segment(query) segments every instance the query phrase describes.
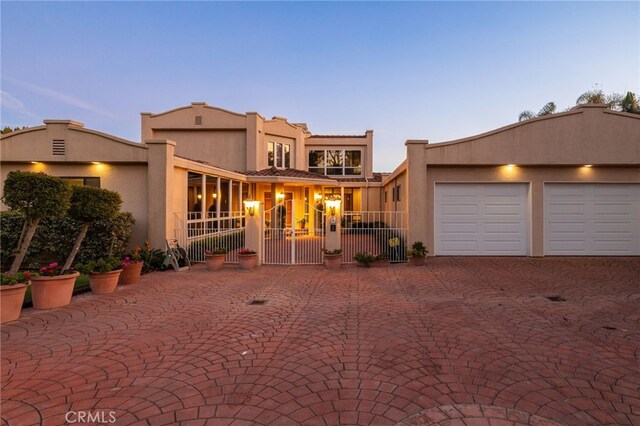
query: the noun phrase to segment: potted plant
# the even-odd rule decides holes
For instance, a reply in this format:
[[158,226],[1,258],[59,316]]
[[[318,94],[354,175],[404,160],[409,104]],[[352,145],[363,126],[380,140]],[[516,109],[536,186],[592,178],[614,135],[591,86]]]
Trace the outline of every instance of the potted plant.
[[409,259],[409,264],[413,266],[423,266],[425,263],[425,257],[428,252],[427,248],[424,245],[421,241],[417,241],[413,243],[412,248],[408,250],[407,255]]
[[120,275],[122,271],[122,261],[115,257],[106,257],[87,262],[83,264],[77,264],[76,269],[81,272],[89,275],[89,281],[92,292],[99,294],[112,293],[117,286]]
[[297,220],[297,222],[299,225],[299,229],[305,229],[306,224],[307,220],[304,217],[299,220]]
[[118,284],[125,285],[129,285],[136,284],[139,280],[143,269],[144,263],[141,253],[142,248],[138,245],[135,250],[128,255],[121,261],[122,271],[119,277]]
[[33,307],[36,309],[50,309],[65,306],[70,303],[76,279],[80,275],[77,271],[70,269],[63,271],[59,264],[55,262],[45,266],[41,267],[38,274],[32,274],[31,279],[31,292]]
[[246,270],[250,271],[257,267],[258,261],[257,256],[257,252],[253,250],[245,248],[238,252],[239,265],[241,270]]
[[30,285],[31,274],[28,271],[23,273],[17,273],[13,275],[6,274],[2,274],[0,285],[0,324],[18,319],[20,315],[27,287]]
[[324,249],[323,251],[325,267],[330,270],[336,270],[340,268],[342,261],[342,249],[338,248],[337,249],[331,250]]
[[223,268],[227,250],[226,248],[217,247],[212,249],[205,249],[205,261],[208,271],[218,271]]
[[369,267],[371,263],[375,261],[377,257],[369,253],[363,252],[358,252],[354,257],[359,266],[365,267]]

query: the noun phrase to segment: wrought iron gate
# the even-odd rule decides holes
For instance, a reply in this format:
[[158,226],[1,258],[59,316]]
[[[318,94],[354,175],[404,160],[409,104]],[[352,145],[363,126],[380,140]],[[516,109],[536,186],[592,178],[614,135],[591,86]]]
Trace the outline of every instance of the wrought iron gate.
[[341,236],[341,241],[344,263],[352,263],[356,253],[361,252],[369,253],[378,256],[385,256],[392,262],[406,262],[406,256],[407,235],[406,216],[404,212],[387,211],[371,212],[367,211],[355,212],[351,211],[342,213]]
[[262,219],[264,224],[263,259],[263,264],[321,264],[323,260],[322,252],[325,242],[324,211],[316,209],[313,205],[301,200],[283,200],[268,210],[264,210]]

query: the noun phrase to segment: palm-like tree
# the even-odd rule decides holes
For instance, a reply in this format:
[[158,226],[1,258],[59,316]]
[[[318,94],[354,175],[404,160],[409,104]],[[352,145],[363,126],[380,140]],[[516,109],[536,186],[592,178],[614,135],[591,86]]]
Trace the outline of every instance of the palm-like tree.
[[526,110],[521,112],[519,116],[519,122],[523,121],[538,117],[544,116],[552,114],[556,112],[556,106],[555,102],[549,102],[542,107],[542,108],[537,114],[530,110]]

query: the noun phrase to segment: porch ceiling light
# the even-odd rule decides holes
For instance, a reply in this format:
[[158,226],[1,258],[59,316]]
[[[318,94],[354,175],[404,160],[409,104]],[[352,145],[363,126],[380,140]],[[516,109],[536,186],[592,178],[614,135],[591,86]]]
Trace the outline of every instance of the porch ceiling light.
[[259,201],[255,200],[246,200],[244,201],[245,209],[246,209],[249,216],[253,217],[259,208]]
[[96,161],[92,161],[91,164],[96,165],[100,165],[103,163]]
[[586,168],[589,168],[594,167],[590,164],[588,164],[583,166]]
[[41,162],[37,161],[31,161],[31,164],[43,164]]
[[326,199],[325,202],[327,208],[329,209],[331,216],[335,216],[336,209],[339,209],[341,204],[341,200],[339,196],[333,196],[331,197]]

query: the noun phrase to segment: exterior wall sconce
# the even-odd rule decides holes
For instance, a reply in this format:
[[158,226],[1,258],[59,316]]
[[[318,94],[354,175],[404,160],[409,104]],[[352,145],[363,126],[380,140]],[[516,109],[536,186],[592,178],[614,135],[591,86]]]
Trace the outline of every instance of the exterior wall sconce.
[[245,209],[246,209],[249,216],[253,217],[257,211],[259,207],[259,201],[251,200],[246,200],[244,201]]
[[326,200],[325,201],[327,208],[330,212],[331,216],[335,216],[336,210],[340,208],[341,202],[340,196],[339,198],[335,196],[331,198]]
[[322,195],[319,193],[315,193],[314,196],[315,201],[317,202],[321,200],[322,199]]
[[276,197],[278,201],[282,201],[284,198],[285,197],[284,192],[280,192],[276,194]]
[[202,198],[202,194],[198,194],[197,196],[198,200],[201,200]]

